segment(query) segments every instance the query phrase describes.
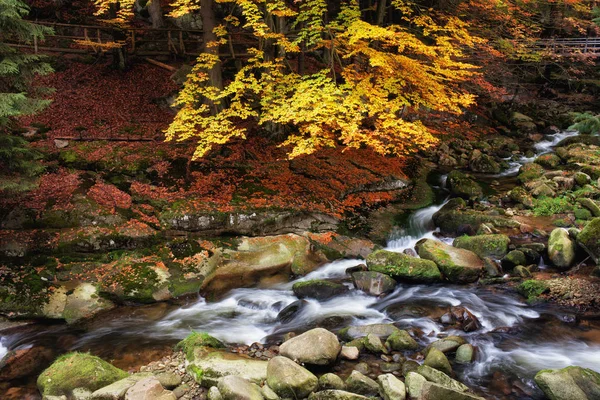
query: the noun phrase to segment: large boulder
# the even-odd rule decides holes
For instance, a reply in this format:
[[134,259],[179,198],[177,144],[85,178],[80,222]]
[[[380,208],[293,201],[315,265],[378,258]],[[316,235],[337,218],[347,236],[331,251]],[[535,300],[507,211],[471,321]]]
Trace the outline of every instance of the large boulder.
[[579,244],[592,258],[596,264],[600,264],[600,218],[595,218],[589,222],[579,234],[577,237],[577,240]]
[[424,365],[438,370],[448,375],[452,375],[452,368],[447,358],[444,353],[439,350],[435,348],[430,348],[424,361]]
[[139,381],[147,378],[153,375],[150,373],[137,373],[94,391],[90,396],[92,400],[119,400],[124,398],[127,391]]
[[128,373],[120,369],[113,366],[100,358],[84,353],[70,353],[60,357],[38,377],[37,384],[39,391],[45,396],[70,396],[73,390],[77,388],[84,388],[92,392],[127,377]]
[[576,243],[570,238],[567,230],[562,228],[556,228],[551,233],[548,242],[548,256],[553,265],[559,268],[568,268],[572,266],[576,257]]
[[365,337],[370,334],[376,335],[382,339],[386,339],[391,335],[401,330],[392,324],[371,324],[369,325],[351,326],[343,329],[338,332],[339,336],[344,340],[350,341],[359,338]]
[[327,300],[346,293],[350,290],[343,284],[322,280],[308,280],[295,283],[292,289],[295,295],[299,298],[313,298],[319,300]]
[[471,159],[469,161],[469,166],[470,170],[475,172],[497,174],[501,171],[501,166],[494,158],[489,155],[485,154],[478,150],[474,150],[471,155]]
[[506,255],[508,251],[508,245],[510,244],[510,240],[508,236],[503,234],[492,234],[488,235],[462,236],[455,239],[452,246],[459,248],[469,250],[473,252],[482,258],[489,257],[497,259],[500,259]]
[[536,383],[550,400],[591,400],[600,398],[600,373],[589,369],[576,366],[571,366],[558,370],[543,370],[538,372],[535,377]]
[[484,267],[483,261],[473,252],[468,250],[457,248],[436,240],[428,239],[424,239],[417,243],[416,248],[418,253],[421,258],[434,261],[446,278],[451,282],[460,283],[474,282],[479,278],[483,271]]
[[416,341],[412,338],[408,332],[404,330],[397,330],[388,337],[386,341],[386,346],[395,351],[415,350],[418,349],[418,345]]
[[187,359],[190,361],[187,367],[188,372],[193,376],[198,383],[205,387],[216,386],[221,378],[232,375],[241,377],[251,382],[259,384],[267,378],[267,361],[258,360],[244,355],[230,353],[224,350],[217,350],[205,347],[195,347],[192,351],[192,357]]
[[370,398],[365,396],[345,391],[339,390],[326,390],[313,393],[307,398],[310,400],[369,400]]
[[370,254],[367,258],[367,265],[370,271],[376,271],[390,276],[399,280],[418,283],[436,282],[441,281],[442,276],[438,267],[435,263],[431,261],[409,256],[405,254],[392,252],[384,250],[379,250]]
[[219,380],[218,384],[218,388],[223,400],[265,400],[258,385],[238,376],[229,376],[226,376]]
[[359,394],[367,396],[376,396],[379,391],[379,385],[372,379],[362,374],[361,372],[354,370],[346,380],[346,387],[348,391]]
[[469,393],[457,391],[435,383],[429,382],[425,382],[422,387],[421,392],[421,396],[418,400],[486,400],[482,397],[478,396]]
[[283,343],[280,347],[280,355],[287,357],[299,363],[303,363],[315,365],[328,365],[334,362],[341,350],[341,346],[336,335],[322,328],[315,328],[300,335],[292,338]]
[[128,389],[123,400],[176,400],[177,398],[171,391],[165,390],[156,377],[146,377],[148,378],[141,379]]
[[455,170],[448,174],[447,183],[451,193],[456,196],[463,198],[467,200],[474,199],[480,199],[483,195],[482,187],[478,184],[471,178],[467,175],[457,170]]
[[406,397],[406,388],[404,383],[393,375],[391,374],[386,374],[384,375],[379,375],[377,379],[379,386],[379,393],[381,397],[385,400],[404,400]]
[[374,271],[360,271],[352,274],[353,281],[356,288],[365,292],[371,295],[378,296],[392,291],[396,286],[396,281],[388,275]]
[[316,376],[290,359],[282,356],[273,357],[268,363],[267,370],[267,383],[271,389],[281,397],[304,398],[317,389],[318,384],[318,380]]
[[417,368],[417,373],[424,377],[427,381],[435,383],[451,389],[456,391],[463,392],[467,391],[469,388],[465,385],[453,379],[449,376],[443,372],[433,368],[427,365],[422,365]]

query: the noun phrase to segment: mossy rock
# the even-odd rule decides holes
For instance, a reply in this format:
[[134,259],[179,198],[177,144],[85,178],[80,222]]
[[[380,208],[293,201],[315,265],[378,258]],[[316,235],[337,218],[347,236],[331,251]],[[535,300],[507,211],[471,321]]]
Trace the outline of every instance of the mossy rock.
[[506,270],[511,270],[519,265],[526,265],[526,256],[522,251],[518,250],[512,250],[503,257],[501,261],[502,267]]
[[600,264],[600,218],[595,218],[586,224],[586,225],[577,237],[577,241],[580,246],[590,255],[596,264]]
[[544,281],[536,280],[526,280],[517,287],[517,291],[522,295],[528,299],[528,301],[532,301],[536,300],[545,292],[549,291],[549,287]]
[[417,243],[416,248],[418,253],[421,258],[435,262],[445,278],[452,282],[459,283],[475,282],[483,272],[483,262],[474,252],[448,245],[440,241],[429,239],[424,239]]
[[392,252],[384,250],[379,250],[370,254],[366,259],[369,270],[386,274],[398,280],[423,283],[432,282],[437,282],[442,280],[442,275],[437,265],[432,261],[409,256],[405,254]]
[[499,234],[492,234],[490,235],[462,236],[455,239],[453,243],[454,247],[470,250],[482,258],[489,257],[499,259],[503,257],[507,254],[510,241],[509,237],[507,235]]
[[544,154],[536,158],[534,162],[540,165],[545,168],[550,169],[554,169],[560,165],[561,161],[560,157],[553,153],[547,153],[549,154]]
[[482,224],[491,224],[497,227],[517,228],[520,224],[516,221],[500,215],[494,215],[476,211],[469,210],[465,210],[466,204],[464,200],[460,198],[455,198],[447,202],[438,212],[433,215],[433,221],[436,227],[439,227],[442,233],[453,235],[460,235],[469,226],[474,232]]
[[472,199],[480,199],[483,195],[483,191],[480,185],[471,178],[465,174],[459,171],[455,170],[448,175],[447,182],[448,185],[452,194],[459,197],[463,198],[467,200]]
[[349,290],[345,285],[324,280],[308,280],[295,283],[292,288],[293,291],[296,296],[301,299],[306,298],[313,298],[319,300],[327,300],[334,297],[342,295],[348,292]]
[[525,183],[542,177],[545,171],[541,165],[534,163],[529,163],[522,166],[519,171],[518,179],[521,183]]
[[70,396],[73,390],[77,388],[83,388],[94,391],[129,376],[127,372],[115,367],[103,360],[95,356],[89,354],[76,352],[64,355],[60,357],[38,377],[37,382],[38,389],[45,396]]
[[175,349],[178,350],[182,350],[186,356],[189,361],[193,360],[194,349],[197,347],[208,347],[217,349],[226,347],[221,341],[204,332],[192,332],[185,338],[176,344]]
[[576,366],[571,366],[558,370],[542,370],[537,373],[534,379],[536,383],[544,393],[550,400],[588,400],[600,398],[600,373],[589,369]]

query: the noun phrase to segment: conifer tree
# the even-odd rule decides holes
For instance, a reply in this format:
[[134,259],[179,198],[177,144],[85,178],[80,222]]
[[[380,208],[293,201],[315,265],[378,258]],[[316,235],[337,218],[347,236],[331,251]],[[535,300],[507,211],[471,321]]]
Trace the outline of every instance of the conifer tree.
[[16,41],[24,43],[30,43],[36,38],[40,40],[46,35],[51,33],[51,29],[23,20],[29,11],[28,6],[19,0],[0,0],[0,169],[0,190],[15,191],[24,190],[31,187],[31,178],[40,173],[43,168],[36,160],[40,157],[37,152],[29,148],[28,143],[21,137],[11,134],[16,126],[16,118],[38,112],[50,103],[42,97],[49,89],[35,88],[30,84],[36,76],[45,75],[53,72],[51,67],[40,55],[24,53],[8,45],[8,41]]

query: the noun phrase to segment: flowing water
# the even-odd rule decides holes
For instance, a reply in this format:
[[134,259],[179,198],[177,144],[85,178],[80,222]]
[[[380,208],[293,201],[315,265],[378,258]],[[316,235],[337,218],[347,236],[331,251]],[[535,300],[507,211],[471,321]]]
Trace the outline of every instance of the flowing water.
[[[383,297],[373,297],[355,289],[328,301],[306,300],[300,303],[290,288],[295,282],[311,279],[329,279],[353,287],[345,269],[362,264],[364,259],[333,261],[299,280],[265,289],[253,288],[235,289],[216,303],[200,298],[183,306],[163,304],[126,310],[96,321],[79,331],[60,325],[41,326],[35,325],[0,337],[0,357],[9,349],[28,347],[33,345],[60,346],[64,350],[88,350],[107,359],[123,361],[123,354],[133,354],[129,364],[140,365],[144,360],[139,354],[145,354],[151,359],[194,330],[207,332],[224,341],[232,344],[275,343],[288,331],[302,332],[316,326],[322,326],[335,331],[345,326],[378,323],[390,323],[413,332],[422,346],[449,334],[460,334],[477,348],[476,361],[470,365],[456,366],[458,378],[490,399],[539,399],[543,396],[532,380],[536,372],[545,368],[560,368],[570,365],[579,365],[600,371],[600,322],[583,320],[555,306],[528,305],[513,291],[500,287],[441,285],[415,285],[399,284],[393,292]],[[433,206],[414,212],[401,230],[396,230],[388,245],[388,250],[397,251],[413,248],[416,242],[423,238],[439,237],[432,223],[432,216],[444,204],[445,200]],[[466,307],[479,319],[482,328],[469,334],[441,324],[440,318],[452,306]],[[542,143],[536,148],[540,154],[566,136],[562,134]],[[281,318],[279,313],[293,303],[301,305],[296,312]],[[442,175],[440,191],[445,186]]]

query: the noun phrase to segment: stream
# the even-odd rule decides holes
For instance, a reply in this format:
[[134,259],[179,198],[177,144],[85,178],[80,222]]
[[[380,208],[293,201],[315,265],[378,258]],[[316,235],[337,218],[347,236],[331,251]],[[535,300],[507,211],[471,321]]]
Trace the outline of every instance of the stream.
[[[506,288],[471,285],[415,285],[399,284],[393,292],[383,297],[373,297],[356,290],[326,301],[307,299],[297,312],[283,318],[279,317],[282,310],[298,300],[291,289],[295,282],[311,279],[328,279],[353,287],[345,269],[365,263],[363,259],[352,259],[332,262],[298,280],[265,289],[253,288],[236,289],[217,302],[209,302],[202,298],[183,304],[162,304],[118,309],[78,330],[61,324],[49,325],[33,324],[10,330],[0,338],[0,359],[7,350],[39,345],[68,350],[90,351],[122,367],[135,367],[156,359],[193,330],[206,332],[228,343],[249,344],[256,342],[274,344],[290,331],[300,332],[319,326],[336,331],[346,326],[379,323],[392,323],[402,329],[408,329],[417,334],[417,341],[423,346],[449,334],[462,335],[477,348],[476,360],[473,364],[456,366],[457,378],[490,399],[542,399],[543,395],[533,381],[533,376],[541,369],[577,365],[600,371],[600,320],[584,320],[556,306],[526,304],[518,294]],[[440,238],[433,229],[432,216],[446,201],[443,175],[439,183],[440,199],[437,204],[414,212],[403,226],[395,230],[386,246],[388,250],[400,252],[411,248],[422,238]],[[439,321],[451,306],[464,306],[480,320],[482,328],[470,333],[450,329]],[[548,152],[559,141],[576,133],[566,132],[548,137],[535,148],[537,154]],[[515,175],[522,164],[533,159],[522,157],[501,176]],[[19,383],[31,386],[31,381]]]

